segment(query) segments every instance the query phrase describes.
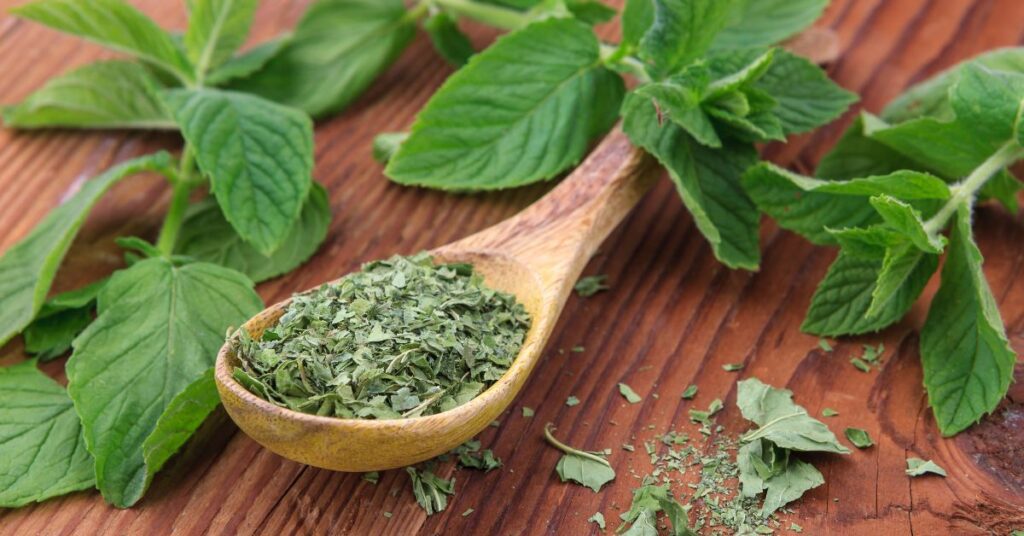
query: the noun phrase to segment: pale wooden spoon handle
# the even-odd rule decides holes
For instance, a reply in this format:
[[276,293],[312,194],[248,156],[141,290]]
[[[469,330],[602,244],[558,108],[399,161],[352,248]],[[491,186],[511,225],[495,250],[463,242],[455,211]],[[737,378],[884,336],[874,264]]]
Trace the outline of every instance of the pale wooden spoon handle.
[[545,196],[515,216],[497,225],[442,248],[438,252],[446,250],[486,252],[518,261],[539,275],[544,286],[556,285],[572,287],[582,269],[603,241],[649,189],[659,174],[654,172],[653,159],[640,149],[633,146],[621,129],[615,128],[576,170]]

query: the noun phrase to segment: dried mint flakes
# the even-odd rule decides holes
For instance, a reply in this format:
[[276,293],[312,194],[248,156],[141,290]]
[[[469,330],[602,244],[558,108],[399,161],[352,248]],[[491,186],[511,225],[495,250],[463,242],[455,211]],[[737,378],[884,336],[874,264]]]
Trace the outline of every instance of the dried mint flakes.
[[435,264],[428,254],[422,253],[409,257],[396,256],[364,265],[362,270],[309,292],[296,295],[278,322],[256,340],[243,330],[235,346],[242,365],[234,371],[235,378],[252,392],[280,406],[307,413],[347,418],[390,419],[436,414],[468,402],[505,374],[520,349],[531,322],[526,312],[513,296],[487,287],[469,264]]

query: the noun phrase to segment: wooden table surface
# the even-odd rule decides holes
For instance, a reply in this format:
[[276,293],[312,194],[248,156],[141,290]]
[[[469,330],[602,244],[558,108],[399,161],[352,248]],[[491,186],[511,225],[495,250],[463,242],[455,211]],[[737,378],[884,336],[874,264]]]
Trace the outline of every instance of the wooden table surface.
[[[815,459],[827,483],[807,494],[787,517],[805,527],[805,534],[1007,534],[1024,526],[1024,367],[1019,364],[1009,398],[985,421],[953,439],[941,439],[926,403],[917,348],[918,334],[936,281],[905,321],[879,335],[840,340],[830,354],[797,328],[816,285],[834,256],[834,250],[814,247],[798,237],[767,225],[762,234],[764,257],[760,272],[731,271],[717,264],[668,180],[662,180],[607,242],[585,273],[608,273],[613,290],[588,299],[571,297],[539,368],[497,428],[488,428],[479,438],[505,462],[503,469],[489,473],[455,471],[457,493],[446,512],[429,517],[415,504],[404,471],[387,471],[375,486],[352,474],[331,472],[297,464],[270,453],[239,432],[220,410],[157,478],[147,496],[132,510],[116,510],[91,490],[0,514],[0,534],[327,534],[587,534],[595,530],[585,519],[600,510],[614,527],[638,482],[628,470],[648,471],[647,457],[618,449],[623,442],[638,442],[674,427],[690,431],[686,410],[722,397],[728,407],[717,419],[732,434],[746,426],[734,405],[736,379],[751,376],[791,389],[813,415],[827,405],[841,414],[827,421],[836,432],[850,425],[867,429],[878,443],[871,449]],[[451,72],[422,36],[347,112],[317,125],[315,177],[328,187],[335,220],[319,255],[299,270],[258,287],[268,304],[354,269],[364,261],[446,243],[507,218],[547,191],[545,185],[486,195],[458,196],[400,187],[389,183],[369,154],[374,133],[404,129],[434,89]],[[843,53],[827,70],[843,86],[862,94],[864,107],[875,112],[908,85],[985,49],[1024,43],[1024,3],[1020,0],[835,0],[819,24],[836,30]],[[132,132],[1,132],[0,136],[0,251],[9,248],[80,182],[116,162],[158,148],[179,148],[175,135]],[[170,193],[160,180],[141,177],[119,185],[100,203],[71,251],[58,278],[57,290],[72,288],[116,270],[121,260],[112,238],[123,235],[154,236]],[[107,54],[94,46],[0,14],[0,103],[16,102],[52,76]],[[1015,350],[1024,351],[1024,221],[991,205],[979,210],[976,228],[987,272]],[[600,493],[559,482],[553,468],[560,454],[543,442],[544,423],[553,422],[566,442],[594,450],[610,447],[619,478]],[[836,124],[765,150],[770,159],[806,172],[838,137],[850,115]],[[263,39],[293,24],[305,2],[274,1],[260,7],[254,39]],[[134,2],[167,27],[184,27],[184,2]],[[886,346],[882,371],[861,374],[848,363],[864,343]],[[949,471],[949,477],[910,479],[903,474],[908,455],[934,459]],[[615,387],[623,381],[645,396],[642,404],[627,405]],[[19,339],[0,350],[5,365],[23,358]],[[692,382],[701,387],[694,402],[681,401],[679,394]],[[491,30],[474,28],[474,37],[482,45],[495,36]],[[723,363],[745,362],[741,373],[725,372]],[[62,379],[62,360],[45,369]],[[536,417],[522,418],[521,406],[536,408]],[[572,394],[583,402],[573,408],[563,403]],[[582,355],[566,351],[577,344],[586,346]]]

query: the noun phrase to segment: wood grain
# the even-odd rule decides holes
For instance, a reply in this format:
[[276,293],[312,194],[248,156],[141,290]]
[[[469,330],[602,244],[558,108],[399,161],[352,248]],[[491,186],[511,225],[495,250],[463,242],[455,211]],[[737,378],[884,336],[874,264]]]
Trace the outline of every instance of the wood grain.
[[[219,411],[156,479],[147,497],[133,510],[111,509],[93,491],[0,513],[0,534],[587,534],[595,530],[585,520],[597,510],[612,522],[627,506],[636,478],[649,468],[645,457],[617,449],[622,442],[638,442],[671,428],[690,430],[685,411],[723,397],[728,408],[718,419],[733,434],[745,427],[733,405],[736,379],[749,376],[792,389],[798,401],[815,414],[828,405],[841,413],[827,422],[836,430],[852,425],[869,430],[878,446],[846,456],[814,459],[828,483],[807,495],[789,516],[811,534],[1007,534],[1024,523],[1024,384],[1015,383],[1006,402],[979,425],[953,439],[940,438],[923,395],[916,337],[936,282],[903,322],[877,336],[843,339],[827,354],[797,329],[815,286],[835,254],[767,224],[762,233],[764,261],[759,273],[730,271],[716,263],[669,183],[662,179],[606,242],[585,272],[609,274],[613,289],[588,299],[570,298],[537,369],[497,428],[488,428],[479,438],[506,462],[503,469],[489,473],[455,471],[457,493],[447,511],[428,518],[414,503],[403,471],[385,471],[376,487],[356,475],[320,470],[286,461],[253,443]],[[335,216],[328,239],[318,256],[297,272],[259,286],[268,304],[349,271],[370,259],[442,245],[497,223],[541,196],[549,185],[479,196],[450,195],[390,185],[369,155],[374,133],[402,129],[450,71],[420,35],[397,63],[346,113],[317,125],[316,177],[328,187]],[[863,107],[875,112],[906,86],[985,49],[1024,43],[1024,4],[1018,0],[834,0],[820,24],[837,31],[841,56],[828,70],[840,84],[863,95]],[[11,246],[83,180],[115,162],[158,148],[178,148],[177,136],[129,132],[4,132],[0,132],[0,251]],[[73,288],[121,266],[113,237],[130,233],[153,238],[168,194],[161,182],[142,177],[117,186],[97,208],[63,266],[56,289]],[[0,24],[0,102],[16,102],[53,75],[106,54],[98,48],[2,14]],[[1024,221],[992,205],[978,212],[976,228],[988,275],[1015,350],[1024,350]],[[542,442],[542,427],[552,421],[565,441],[591,449],[611,447],[619,479],[600,493],[559,483],[552,470],[559,454]],[[808,171],[849,123],[845,120],[764,151],[773,161]],[[288,27],[300,13],[304,2],[264,2],[258,15],[256,41]],[[886,344],[883,370],[864,375],[848,364],[865,343]],[[949,471],[949,478],[908,479],[903,473],[907,456],[932,458]],[[184,27],[181,3],[149,0],[136,3],[168,27]],[[627,405],[614,388],[623,381],[645,396],[642,404]],[[23,358],[19,340],[0,350],[4,364]],[[678,396],[692,382],[701,388],[692,404]],[[474,25],[473,38],[482,45],[496,34]],[[743,361],[747,367],[740,373],[723,372],[721,364]],[[522,405],[537,409],[532,419],[521,418]],[[573,408],[563,403],[572,394],[584,402]],[[586,346],[582,355],[566,351],[577,343]],[[46,369],[61,378],[62,362]],[[613,39],[615,28],[601,28]]]

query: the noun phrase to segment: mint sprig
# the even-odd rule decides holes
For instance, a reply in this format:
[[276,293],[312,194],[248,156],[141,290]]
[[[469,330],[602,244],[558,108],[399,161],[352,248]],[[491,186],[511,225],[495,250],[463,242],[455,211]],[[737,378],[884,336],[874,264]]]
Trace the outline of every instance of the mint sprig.
[[[982,257],[974,242],[971,227],[972,205],[992,195],[1013,211],[1016,207],[1015,193],[1022,186],[1007,168],[1024,157],[1021,116],[1024,105],[1024,72],[985,67],[992,58],[1015,57],[1007,50],[996,56],[984,56],[909,92],[925,101],[918,109],[901,97],[886,113],[906,120],[892,124],[864,113],[823,161],[818,171],[833,181],[804,177],[762,163],[744,175],[744,183],[761,210],[776,218],[779,224],[817,243],[835,243],[842,249],[815,293],[802,328],[811,334],[830,336],[850,335],[878,331],[901,319],[920,295],[939,264],[940,254],[946,255],[939,292],[933,300],[921,336],[920,347],[926,389],[939,428],[945,436],[962,431],[994,409],[1008,389],[1016,357],[1007,341],[1004,326],[982,271]],[[864,178],[852,178],[863,172],[889,174]],[[949,240],[942,233],[952,225]],[[921,110],[935,115],[916,115]]]

